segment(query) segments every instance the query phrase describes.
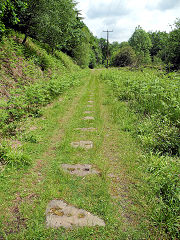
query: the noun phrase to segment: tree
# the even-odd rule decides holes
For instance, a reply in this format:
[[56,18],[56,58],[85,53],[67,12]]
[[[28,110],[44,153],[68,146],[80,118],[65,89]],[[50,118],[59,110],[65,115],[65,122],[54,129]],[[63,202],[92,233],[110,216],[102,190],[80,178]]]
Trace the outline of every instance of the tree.
[[41,41],[50,45],[53,50],[58,44],[62,46],[65,44],[68,37],[72,29],[73,25],[76,20],[75,5],[72,0],[60,0],[62,1],[54,0],[50,1],[42,0],[27,0],[28,6],[25,11],[21,13],[19,28],[26,36],[24,42],[26,41],[26,37],[29,36],[33,37],[40,41]]
[[102,52],[100,48],[99,47],[99,41],[97,37],[94,37],[92,33],[90,33],[90,45],[91,49],[90,56],[90,62],[89,67],[92,68],[96,67],[98,65],[102,64]]
[[105,39],[104,38],[100,38],[99,41],[99,48],[101,49],[102,55],[102,64],[104,64],[106,60],[107,52],[107,44]]
[[152,46],[152,43],[150,38],[148,34],[139,26],[135,29],[135,31],[131,37],[128,42],[129,42],[130,46],[134,49],[138,57],[139,61],[139,62],[144,63],[149,63],[151,61],[150,54],[150,50]]
[[1,0],[0,5],[0,39],[1,39],[7,28],[12,28],[19,23],[20,19],[19,18],[19,14],[20,12],[25,10],[27,6],[26,0]]
[[154,55],[155,56],[161,57],[162,59],[164,58],[163,51],[166,48],[168,39],[168,33],[159,31],[155,31],[157,32],[148,32],[150,38],[152,43],[152,46],[150,50],[150,53],[153,59]]
[[168,44],[166,49],[165,49],[167,57],[166,58],[166,63],[170,63],[173,64],[174,68],[175,69],[180,69],[180,19],[177,19],[174,25],[175,28],[169,33]]
[[77,64],[83,68],[85,68],[89,66],[90,60],[90,54],[91,50],[90,45],[90,33],[88,28],[84,25],[84,27],[82,29],[82,35],[80,40],[81,40],[79,44],[75,46],[72,53],[73,55],[73,57]]

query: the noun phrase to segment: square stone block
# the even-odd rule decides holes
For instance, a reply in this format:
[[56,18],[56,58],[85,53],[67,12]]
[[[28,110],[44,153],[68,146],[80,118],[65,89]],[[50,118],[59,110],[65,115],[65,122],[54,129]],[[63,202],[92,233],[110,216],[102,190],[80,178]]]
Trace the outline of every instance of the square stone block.
[[87,175],[94,174],[99,174],[99,171],[93,168],[92,165],[88,164],[63,164],[61,165],[63,169],[67,172],[72,175],[82,176],[82,177]]
[[73,142],[72,141],[71,146],[75,148],[81,147],[79,148],[89,149],[93,148],[93,142],[91,141],[80,141],[78,142]]
[[94,117],[90,116],[87,116],[82,119],[84,120],[95,120]]

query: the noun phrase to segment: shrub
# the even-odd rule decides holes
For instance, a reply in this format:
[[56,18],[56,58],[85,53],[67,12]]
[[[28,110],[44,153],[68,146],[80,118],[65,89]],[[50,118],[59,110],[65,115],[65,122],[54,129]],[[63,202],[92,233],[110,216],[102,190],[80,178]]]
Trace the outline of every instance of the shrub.
[[135,52],[131,46],[127,46],[123,47],[119,50],[120,51],[116,53],[112,60],[112,65],[118,67],[130,66],[135,64],[136,60],[136,56]]

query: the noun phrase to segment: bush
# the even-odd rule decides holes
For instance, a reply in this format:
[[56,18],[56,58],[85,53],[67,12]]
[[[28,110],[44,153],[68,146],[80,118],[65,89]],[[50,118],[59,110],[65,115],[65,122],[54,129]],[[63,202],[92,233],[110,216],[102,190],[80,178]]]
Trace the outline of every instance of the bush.
[[130,66],[135,64],[136,62],[136,56],[135,52],[131,46],[124,46],[126,47],[122,47],[119,51],[119,52],[116,53],[112,60],[112,65],[118,67]]

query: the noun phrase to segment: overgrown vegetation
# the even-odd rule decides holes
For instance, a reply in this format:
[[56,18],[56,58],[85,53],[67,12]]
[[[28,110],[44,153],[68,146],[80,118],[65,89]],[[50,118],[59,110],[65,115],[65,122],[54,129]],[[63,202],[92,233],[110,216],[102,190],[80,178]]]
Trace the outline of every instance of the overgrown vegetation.
[[[144,147],[147,153],[146,156],[146,161],[140,163],[140,166],[147,174],[146,182],[152,186],[152,193],[147,195],[151,204],[155,206],[153,210],[150,214],[153,223],[166,231],[170,238],[174,238],[178,237],[178,223],[179,219],[178,215],[179,209],[179,190],[178,186],[179,182],[179,177],[178,172],[179,168],[178,163],[180,140],[179,130],[180,124],[179,120],[180,112],[179,84],[180,76],[176,73],[164,74],[152,69],[143,69],[143,71],[130,71],[127,69],[104,71],[102,71],[100,78],[107,83],[113,91],[115,96],[118,101],[126,102],[128,107],[137,117],[132,120],[134,122],[123,128],[121,125],[122,130],[131,132],[139,141]],[[114,109],[117,120],[121,110]]]
[[[56,98],[68,89],[72,87],[81,84],[81,79],[87,75],[87,70],[81,70],[72,60],[72,59],[60,51],[56,50],[53,55],[47,52],[46,47],[36,41],[29,38],[23,46],[22,44],[22,34],[13,33],[7,37],[3,37],[3,41],[0,46],[1,50],[0,57],[1,55],[1,67],[0,72],[1,78],[0,82],[1,86],[0,91],[1,95],[0,108],[0,137],[11,137],[17,134],[19,122],[27,117],[37,117],[41,116],[41,107],[50,103]],[[10,164],[11,160],[11,157],[17,155],[17,161],[20,162],[20,158],[24,163],[23,157],[12,151],[11,155],[8,147],[1,146],[1,162]]]

